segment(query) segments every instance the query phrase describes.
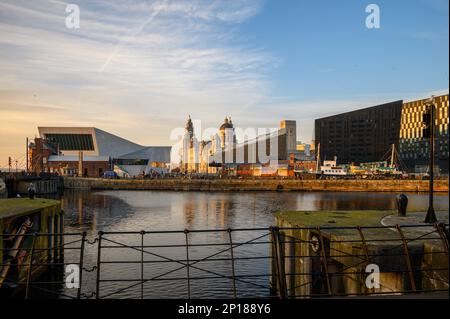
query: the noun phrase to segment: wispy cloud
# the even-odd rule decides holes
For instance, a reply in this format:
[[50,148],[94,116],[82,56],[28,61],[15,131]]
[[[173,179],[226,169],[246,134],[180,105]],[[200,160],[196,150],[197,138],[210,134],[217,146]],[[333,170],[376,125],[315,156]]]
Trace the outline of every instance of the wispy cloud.
[[[112,1],[100,0],[80,1],[81,29],[66,29],[65,24],[67,1],[50,1],[0,0],[0,90],[14,92],[12,96],[0,95],[0,115],[10,119],[9,126],[27,126],[21,137],[34,134],[36,125],[63,125],[70,122],[74,125],[96,125],[113,130],[131,123],[135,130],[129,137],[140,140],[143,144],[168,142],[169,127],[166,140],[155,140],[152,130],[156,123],[145,123],[140,119],[148,119],[155,115],[164,115],[168,122],[183,121],[188,113],[206,120],[222,118],[225,113],[231,114],[245,104],[258,100],[269,92],[270,88],[265,72],[277,65],[277,60],[268,52],[249,45],[239,32],[239,24],[258,14],[263,4],[261,0],[169,1],[120,0]],[[56,105],[58,109],[47,108]],[[141,128],[148,125],[148,131]]]
[[[274,71],[284,61],[267,49],[256,46],[242,33],[243,24],[262,12],[265,0],[77,0],[81,13],[81,29],[65,28],[66,7],[70,0],[0,0],[0,118],[7,124],[0,125],[0,166],[9,155],[14,156],[22,155],[24,138],[34,136],[38,125],[97,126],[142,144],[166,145],[170,143],[169,136],[172,128],[182,126],[187,115],[203,121],[202,125],[217,127],[225,115],[231,115],[238,126],[245,127],[274,127],[279,119],[297,119],[299,134],[304,141],[312,136],[314,118],[384,102],[420,95],[420,92],[379,94],[360,96],[356,92],[335,101],[325,90],[312,102],[298,96],[308,88],[280,90],[286,79],[292,87],[297,88],[297,81],[310,77],[307,70],[295,70],[295,75]],[[330,65],[329,58],[319,55],[318,66],[311,72],[338,79],[341,74],[348,71],[344,64]],[[437,43],[444,42],[433,27],[416,31],[407,29],[407,39],[413,37]],[[448,0],[421,0],[432,10],[448,9]],[[289,63],[290,47],[275,50]],[[292,97],[280,97],[273,94],[274,89],[278,90]],[[305,50],[315,52],[309,45]]]
[[449,4],[448,0],[420,0],[425,6],[430,7],[430,8],[443,14],[448,14]]
[[438,40],[442,38],[443,38],[443,36],[441,37],[440,35],[433,32],[427,32],[423,31],[421,32],[417,32],[413,34],[413,38],[421,40],[427,40],[429,41]]

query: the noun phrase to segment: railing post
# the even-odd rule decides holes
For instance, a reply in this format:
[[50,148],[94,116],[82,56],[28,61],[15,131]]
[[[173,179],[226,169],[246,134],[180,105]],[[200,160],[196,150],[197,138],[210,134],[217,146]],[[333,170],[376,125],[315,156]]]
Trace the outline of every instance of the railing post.
[[445,224],[441,223],[440,224],[436,223],[434,226],[436,229],[441,239],[443,246],[443,247],[447,254],[448,255],[449,244],[447,235],[446,234],[444,227],[445,227]]
[[52,252],[53,256],[53,262],[56,263],[57,263],[59,258],[58,257],[58,239],[57,230],[58,232],[56,225],[58,221],[56,215],[53,218],[53,248]]
[[331,286],[330,275],[328,269],[328,263],[325,248],[323,237],[320,227],[319,225],[316,229],[318,233],[321,247],[321,251],[323,260],[322,260],[326,277],[327,288],[329,296],[330,295],[332,295],[332,290]]
[[368,247],[366,242],[365,237],[360,226],[357,226],[357,229],[359,233],[361,240],[363,248],[367,263],[369,262],[369,254]]
[[278,287],[280,295],[280,298],[284,299],[287,298],[286,279],[284,265],[284,254],[282,250],[282,244],[280,240],[280,235],[278,227],[271,227],[272,240],[273,250],[275,254],[275,258],[276,262],[275,261],[278,283]]
[[[357,225],[357,229],[360,236],[364,252],[366,260],[365,267],[366,265],[366,268],[369,263],[370,262],[369,253],[368,247],[361,227]],[[368,296],[369,292],[365,290],[364,294]],[[364,276],[365,273],[365,269],[361,269],[363,270],[361,271]]]
[[141,299],[145,298],[144,297],[144,239],[145,231],[141,231]]
[[100,286],[101,262],[101,248],[103,232],[99,230],[98,235],[98,244],[97,261],[97,265],[96,292],[96,299],[100,299]]
[[59,214],[59,235],[60,233],[59,244],[59,262],[65,263],[64,262],[64,244],[65,246],[64,239],[64,220],[63,215],[64,217],[64,212],[65,211],[61,210],[61,214]]
[[234,253],[232,237],[232,231],[230,227],[228,230],[230,246],[230,249],[232,262],[231,267],[232,265],[232,270],[233,288],[233,295],[235,299],[237,298],[236,281],[235,266],[234,257]]
[[396,225],[396,228],[401,238],[402,242],[403,249],[404,251],[405,261],[408,271],[410,281],[412,290],[415,292],[417,290],[416,287],[413,270],[409,252],[408,246],[402,230],[400,226],[401,225]]
[[44,251],[46,254],[47,266],[52,264],[53,250],[52,245],[53,247],[54,243],[52,243],[54,236],[51,232],[51,228],[49,228],[48,232],[46,234],[42,234],[44,238],[45,236],[47,248],[46,246],[45,250],[40,250],[40,254],[41,253]]
[[[83,276],[84,258],[84,253],[86,237],[87,233],[83,231],[82,236],[80,250],[79,270],[80,271],[79,276],[79,285],[77,293],[77,299],[80,299],[81,297],[81,293]],[[64,264],[63,267],[64,269]]]
[[26,288],[25,299],[29,299],[31,291],[32,270],[33,261],[35,248],[36,240],[36,239],[38,236],[37,232],[33,234],[32,247],[30,253],[30,257],[29,259],[27,277]]
[[277,247],[275,241],[276,241],[274,233],[274,227],[271,226],[269,229],[271,234],[270,238],[271,246],[271,258],[272,256],[271,263],[271,268],[275,267],[275,270],[272,269],[271,278],[272,281],[274,278],[274,273],[275,271],[276,283],[276,290],[280,290],[279,270],[278,269],[278,258]]
[[187,272],[187,276],[188,294],[188,299],[192,298],[191,297],[190,290],[190,270],[189,253],[189,249],[188,236],[189,230],[185,229],[184,232],[185,236],[186,254],[186,258],[187,262],[186,264]]

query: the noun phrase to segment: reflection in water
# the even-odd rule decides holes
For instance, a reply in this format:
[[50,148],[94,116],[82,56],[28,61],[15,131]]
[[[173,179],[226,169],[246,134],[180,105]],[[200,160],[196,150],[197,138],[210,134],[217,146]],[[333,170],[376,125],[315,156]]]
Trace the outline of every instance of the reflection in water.
[[[259,192],[237,193],[176,192],[142,191],[106,191],[98,192],[66,191],[61,198],[65,216],[65,228],[67,232],[86,231],[91,241],[99,231],[141,231],[197,229],[256,228],[272,226],[275,221],[274,212],[281,210],[396,210],[395,194],[379,193],[283,193]],[[186,298],[186,280],[177,281],[154,281],[146,283],[143,289],[147,298]],[[230,297],[231,280],[214,280],[191,283],[192,292],[190,296],[195,298],[216,297]],[[139,264],[116,264],[103,267],[101,273],[102,279],[141,278]],[[259,287],[239,283],[239,297],[267,296],[269,291],[260,287],[269,287],[268,278],[255,279]],[[145,235],[145,245],[184,244],[184,234]],[[246,262],[236,263],[238,274],[266,274],[270,272],[268,261]],[[189,241],[199,243],[228,243],[228,233],[197,233],[189,235]],[[140,260],[140,253],[129,249],[119,249],[102,252],[102,260]],[[408,211],[426,211],[428,198],[426,194],[410,194]],[[146,264],[144,272],[146,278],[159,275],[180,265],[166,263],[164,264]],[[245,257],[255,255],[262,256],[270,254],[267,246],[260,245],[236,249],[235,254]],[[154,252],[171,258],[184,259],[186,252],[185,248],[163,248]],[[190,247],[190,258],[202,258],[215,252],[212,247]],[[226,262],[201,266],[229,276],[231,264]],[[83,289],[86,293],[95,290],[95,273],[84,273]],[[87,268],[96,265],[96,246],[87,245],[85,255]],[[447,196],[435,196],[435,206],[436,210],[448,210],[449,200]],[[115,240],[129,244],[140,245],[139,236],[116,235]],[[102,284],[102,295],[113,292],[122,287],[122,283],[113,282]],[[131,298],[139,296],[140,286],[111,297],[126,297]],[[234,240],[245,241],[255,238],[256,233],[233,233]],[[171,275],[184,277],[187,271],[184,269]],[[146,261],[152,260],[152,256],[145,255]],[[191,275],[197,272],[193,269]],[[196,275],[206,275],[200,272]]]
[[[235,193],[175,192],[141,191],[104,191],[100,192],[66,191],[62,197],[62,206],[65,211],[66,228],[76,231],[84,230],[93,235],[100,230],[119,231],[203,229],[262,227],[267,227],[274,224],[274,212],[281,210],[396,210],[395,193],[277,193],[273,192]],[[425,211],[427,207],[427,194],[409,194],[408,211]],[[441,195],[435,198],[435,210],[448,210],[449,200],[447,196]]]

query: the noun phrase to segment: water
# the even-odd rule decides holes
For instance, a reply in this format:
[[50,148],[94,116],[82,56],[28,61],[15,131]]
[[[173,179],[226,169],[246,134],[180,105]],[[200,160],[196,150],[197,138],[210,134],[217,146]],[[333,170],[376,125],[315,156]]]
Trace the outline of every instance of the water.
[[[66,191],[62,197],[62,206],[65,212],[66,231],[87,231],[89,235],[95,235],[99,230],[108,231],[172,230],[197,229],[268,227],[275,223],[274,212],[282,210],[396,210],[395,194],[387,193],[328,193],[322,192],[292,193],[259,192],[237,193],[179,192],[140,191],[112,191],[92,192]],[[429,197],[425,194],[409,194],[408,211],[426,211]],[[449,200],[447,195],[435,196],[435,210],[449,210]]]
[[[281,210],[391,210],[396,209],[395,194],[379,193],[299,193],[245,192],[223,193],[193,192],[124,191],[81,192],[77,191],[66,191],[61,198],[64,211],[66,232],[86,231],[91,240],[97,236],[98,231],[142,231],[191,230],[239,228],[265,228],[275,224],[274,212]],[[167,279],[149,281],[142,287],[132,280],[141,278],[141,264],[102,264],[101,279],[129,279],[129,282],[101,282],[101,296],[116,298],[139,298],[142,290],[146,298],[186,298],[188,294],[187,280],[166,280],[186,277],[187,269],[176,263],[146,263],[144,267],[144,278]],[[269,277],[270,269],[268,260],[241,260],[235,263],[236,275],[261,275],[261,277],[244,278],[237,283],[238,297],[263,297],[269,295]],[[207,298],[231,297],[233,289],[231,279],[206,279],[192,281],[190,285],[190,297]],[[196,264],[200,269],[190,269],[190,276],[195,277],[223,275],[231,276],[231,261],[217,261]],[[186,259],[186,247],[173,248],[155,248],[147,249],[151,254],[145,254],[144,261],[169,260],[166,258]],[[139,261],[142,257],[139,251],[128,248],[103,250],[102,261]],[[184,244],[186,239],[184,233],[144,235],[144,245],[157,245]],[[192,233],[187,236],[190,243],[229,243],[228,232],[213,232],[211,233]],[[200,259],[217,253],[216,258],[230,258],[230,250],[217,254],[228,247],[221,246],[215,247],[192,247],[189,251],[189,259]],[[234,250],[235,257],[269,256],[269,248],[267,244],[246,245]],[[426,194],[410,194],[408,211],[426,211],[428,198]],[[104,237],[121,244],[134,245],[141,245],[141,234],[133,235],[109,235]],[[244,242],[260,236],[267,235],[267,231],[246,231],[233,234],[233,242]],[[97,252],[96,245],[86,245],[86,269],[96,265]],[[89,273],[84,273],[83,290],[86,294],[95,290],[95,272]],[[435,210],[449,210],[449,200],[446,195],[435,197]],[[76,256],[68,252],[66,260],[76,260]],[[119,293],[113,293],[132,285],[136,285]],[[267,241],[267,236],[257,241]],[[104,245],[113,245],[105,240]]]

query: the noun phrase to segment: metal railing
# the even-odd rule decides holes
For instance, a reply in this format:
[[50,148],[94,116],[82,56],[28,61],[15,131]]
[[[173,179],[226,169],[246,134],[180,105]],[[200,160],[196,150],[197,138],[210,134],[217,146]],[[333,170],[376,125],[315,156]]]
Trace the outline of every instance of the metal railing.
[[[134,299],[157,298],[325,298],[331,297],[405,295],[424,293],[448,293],[449,284],[448,249],[448,223],[434,225],[353,227],[328,227],[260,228],[168,231],[112,232],[99,232],[97,237],[89,242],[86,233],[44,234],[25,234],[33,239],[31,247],[22,250],[22,257],[28,264],[17,262],[17,258],[6,263],[4,259],[0,269],[7,265],[25,267],[27,275],[25,280],[7,283],[23,287],[25,298],[46,296],[50,298],[130,298]],[[67,273],[54,271],[70,264],[79,265],[79,285],[77,289],[66,289]],[[44,280],[33,275],[35,269],[42,267],[50,267],[54,276]],[[39,238],[50,238],[60,237],[59,244],[49,248],[37,245]],[[379,266],[379,273],[366,272],[369,265]]]
[[82,281],[83,270],[87,270],[83,267],[84,261],[85,243],[88,242],[84,231],[83,233],[37,233],[15,234],[14,239],[20,238],[20,242],[27,242],[20,247],[7,247],[7,238],[12,236],[8,234],[0,234],[1,242],[3,245],[0,249],[4,260],[0,260],[0,287],[3,291],[3,295],[7,297],[15,297],[28,299],[33,297],[44,298],[64,298],[75,299],[83,297],[81,290],[81,284],[76,290],[68,290],[64,288],[67,283],[65,269],[69,265],[77,265],[79,268],[79,280]]
[[[257,287],[255,296],[270,298],[300,298],[369,295],[405,294],[448,291],[448,245],[447,226],[437,224],[433,226],[357,227],[278,228],[203,230],[192,231],[114,232],[99,232],[97,263],[96,298],[117,298],[126,293],[125,298],[148,298],[153,283],[166,282],[157,289],[171,289],[173,281],[183,281],[186,293],[184,297],[245,297],[250,286]],[[102,277],[102,266],[125,265],[139,265],[135,272],[138,276],[126,279]],[[366,266],[373,263],[379,265],[381,277],[388,277],[379,281],[380,289],[366,288]],[[117,256],[112,250],[134,250],[140,258],[120,260],[107,258]],[[170,240],[171,244],[146,244],[146,237],[158,237],[164,235],[179,238]],[[212,234],[222,239],[217,242],[195,242],[190,238],[199,234]],[[224,295],[216,295],[214,281],[224,280],[229,282],[229,292]],[[201,287],[203,294],[196,294],[192,287],[194,283],[210,281]],[[439,265],[424,266],[427,255],[432,255]],[[357,237],[348,234],[341,239],[332,232],[355,232]],[[123,242],[117,237],[136,236],[134,240]],[[208,254],[196,258],[194,252],[208,250]],[[168,254],[169,249],[178,249],[176,257]],[[154,266],[163,264],[176,267],[159,267],[156,271]],[[423,247],[425,242],[433,245],[428,250]],[[388,281],[401,281],[401,286],[393,284]],[[243,261],[248,262],[243,272],[242,265]],[[217,262],[228,266],[217,268]],[[238,250],[248,248],[243,254]],[[242,290],[237,289],[239,285],[244,286]],[[425,233],[416,234],[419,229]],[[118,284],[126,284],[118,289]],[[385,280],[389,283],[382,287]],[[263,263],[267,267],[259,267]],[[381,233],[387,231],[389,235]]]
[[[330,297],[401,295],[448,292],[448,225],[440,224],[434,225],[420,225],[357,227],[320,227],[306,229],[318,237],[313,240],[301,240],[293,239],[293,243],[315,245],[319,248],[314,254],[282,256],[281,272],[285,261],[289,259],[306,258],[318,259],[320,272],[289,273],[281,274],[280,279],[280,296],[291,298]],[[299,275],[311,278],[318,275],[322,284],[315,288],[312,280],[303,282],[299,285],[287,288],[284,281],[286,277]],[[369,264],[379,266],[378,288],[367,287],[368,274],[366,268]],[[357,235],[349,239],[342,239],[337,236],[323,235],[335,231],[354,231]],[[392,236],[386,237],[379,233],[386,230],[397,232],[398,238]],[[309,287],[310,292],[298,294],[297,289],[305,286]],[[437,261],[427,265],[423,262],[432,255]],[[286,236],[283,244],[289,243],[292,237]],[[427,243],[433,247],[426,250],[423,246]],[[284,229],[284,231],[298,231],[298,228]],[[423,230],[423,234],[413,234],[419,230]],[[350,285],[345,283],[346,279],[350,281]],[[432,281],[431,285],[427,282],[428,278]],[[369,239],[366,233],[373,235]],[[347,249],[338,249],[345,246]]]
[[[251,261],[256,262],[267,261],[271,259],[268,249],[260,249],[261,255],[249,254],[239,255],[237,250],[242,247],[257,246],[267,246],[271,244],[270,233],[266,227],[258,229],[188,230],[181,231],[99,232],[96,297],[101,298],[113,297],[125,291],[129,291],[136,287],[140,287],[138,294],[131,297],[145,298],[144,285],[154,282],[167,282],[178,281],[185,282],[186,295],[184,297],[191,298],[193,294],[193,283],[197,281],[208,281],[220,279],[230,280],[232,284],[228,296],[238,297],[237,284],[242,283],[262,289],[269,290],[269,286],[250,280],[257,278],[269,278],[270,273],[239,274],[236,264],[242,261]],[[131,279],[104,279],[101,275],[102,265],[119,265],[124,264],[140,264],[140,277]],[[106,251],[124,248],[134,250],[140,254],[140,260],[106,260],[102,258]],[[177,237],[177,240],[171,240],[173,244],[145,244],[147,238],[162,236],[160,235]],[[120,235],[135,235],[140,237],[140,243],[135,245],[127,244],[111,238]],[[112,290],[105,294],[101,294],[102,290],[101,283],[112,283],[118,283],[131,282],[131,284],[116,290]],[[194,240],[195,235],[203,235],[199,237],[208,237],[208,235],[219,235],[220,241],[199,242]],[[245,235],[243,240],[236,240],[232,234],[247,233],[258,234],[250,239]],[[155,271],[150,271],[150,277],[145,276],[149,265],[165,264],[167,267],[160,267]],[[213,264],[213,267],[205,267],[204,264]],[[217,264],[222,264],[221,269],[217,269]],[[173,255],[169,250],[177,250]],[[166,265],[176,265],[170,268]]]

